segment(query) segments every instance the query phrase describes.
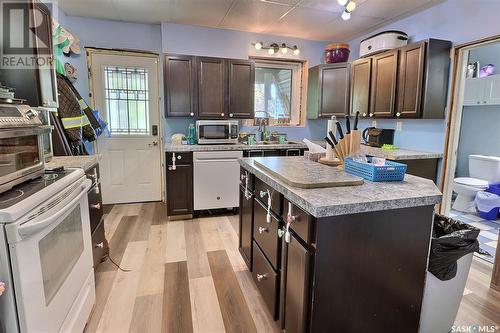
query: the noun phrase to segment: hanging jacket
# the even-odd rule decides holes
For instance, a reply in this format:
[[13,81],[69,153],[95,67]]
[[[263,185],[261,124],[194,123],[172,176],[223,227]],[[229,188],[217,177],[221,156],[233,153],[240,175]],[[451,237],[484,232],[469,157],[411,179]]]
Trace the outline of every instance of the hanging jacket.
[[[57,85],[59,97],[59,109],[58,113],[68,139],[73,147],[81,145],[84,138],[88,141],[94,141],[96,137],[94,129],[91,125],[89,118],[80,105],[79,98],[75,95],[73,86],[69,80],[61,74],[57,74]],[[98,124],[97,120],[94,121]]]

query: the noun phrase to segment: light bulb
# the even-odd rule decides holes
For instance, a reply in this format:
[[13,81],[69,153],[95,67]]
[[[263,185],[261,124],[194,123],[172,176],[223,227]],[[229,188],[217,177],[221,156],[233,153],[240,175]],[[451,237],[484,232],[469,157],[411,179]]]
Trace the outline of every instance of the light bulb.
[[353,12],[354,11],[356,7],[356,3],[354,1],[350,1],[346,6],[346,11],[351,12]]
[[270,48],[268,51],[269,56],[270,55],[273,55],[275,53],[274,48]]
[[285,43],[283,43],[281,47],[281,51],[284,55],[285,54],[288,52],[288,49]]
[[255,49],[260,50],[262,48],[263,44],[262,42],[258,42],[254,44]]
[[297,46],[294,46],[294,50],[293,51],[294,55],[299,55],[300,51]]
[[350,19],[351,15],[351,13],[347,11],[344,11],[341,16],[342,19],[346,21]]
[[348,0],[337,0],[338,4],[341,6],[345,6],[347,4]]

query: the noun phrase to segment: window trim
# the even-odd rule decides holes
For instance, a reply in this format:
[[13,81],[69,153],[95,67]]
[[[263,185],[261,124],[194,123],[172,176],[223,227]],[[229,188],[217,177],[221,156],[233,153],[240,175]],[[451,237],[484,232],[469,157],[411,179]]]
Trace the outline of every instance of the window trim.
[[[288,125],[270,122],[269,126],[276,127],[290,128],[293,127],[305,127],[306,119],[306,106],[308,71],[308,63],[306,60],[302,60],[282,58],[281,59],[261,57],[250,57],[248,58],[255,61],[255,67],[281,68],[290,69],[290,66],[286,66],[285,64],[292,64],[294,63],[301,66],[301,69],[292,69],[292,85],[291,108],[298,104],[299,110],[298,118],[297,121],[290,121],[293,123]],[[245,125],[256,126],[255,118],[248,121]],[[297,72],[300,72],[300,78],[296,77]],[[291,112],[292,120],[295,112]],[[295,78],[298,82],[294,81]],[[297,118],[296,114],[294,118]]]

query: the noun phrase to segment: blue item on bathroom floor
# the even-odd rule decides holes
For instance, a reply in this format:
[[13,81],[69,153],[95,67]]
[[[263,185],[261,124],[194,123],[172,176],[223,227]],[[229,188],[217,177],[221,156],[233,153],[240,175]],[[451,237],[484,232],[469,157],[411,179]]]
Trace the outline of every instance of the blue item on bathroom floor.
[[484,191],[479,191],[476,195],[475,201],[481,217],[488,220],[495,220],[498,215],[500,204],[500,196],[496,194]]
[[487,192],[495,194],[500,196],[500,184],[490,184],[488,190],[487,188]]
[[407,165],[399,163],[386,160],[385,165],[383,166],[376,166],[371,163],[372,158],[368,156],[368,163],[359,162],[355,161],[351,158],[346,158],[344,162],[344,168],[346,172],[351,174],[356,175],[373,182],[403,181],[407,169]]

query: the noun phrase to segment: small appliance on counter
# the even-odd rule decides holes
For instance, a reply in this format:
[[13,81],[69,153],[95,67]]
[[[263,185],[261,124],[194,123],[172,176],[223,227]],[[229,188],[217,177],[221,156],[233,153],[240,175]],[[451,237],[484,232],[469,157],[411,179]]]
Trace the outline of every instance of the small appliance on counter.
[[197,120],[196,123],[196,128],[197,140],[198,144],[238,144],[238,138],[239,126],[237,120]]
[[38,111],[26,105],[4,104],[0,104],[0,193],[7,191],[16,185],[35,178],[42,176],[44,172],[44,134],[50,132],[51,127],[42,124]]
[[366,57],[377,53],[407,45],[408,41],[408,35],[401,31],[385,31],[376,34],[364,39],[360,42],[360,57]]
[[395,129],[381,129],[373,127],[368,127],[363,131],[362,136],[363,140],[367,145],[380,148],[384,145],[394,145],[394,139]]

